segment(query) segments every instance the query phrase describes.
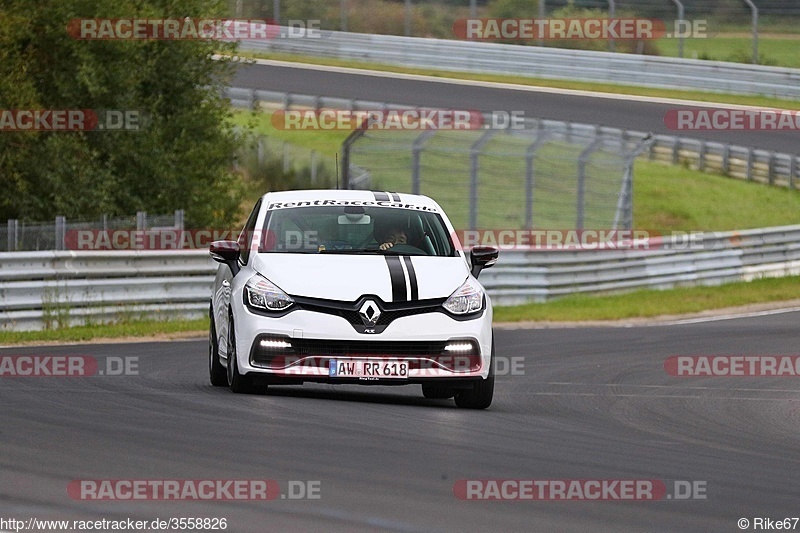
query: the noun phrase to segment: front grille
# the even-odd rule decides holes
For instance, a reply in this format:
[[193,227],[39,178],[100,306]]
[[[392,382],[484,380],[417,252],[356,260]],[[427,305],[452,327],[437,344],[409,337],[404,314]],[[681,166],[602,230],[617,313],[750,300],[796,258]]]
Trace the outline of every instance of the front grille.
[[291,339],[294,354],[298,356],[307,356],[318,355],[322,356],[375,355],[385,356],[389,355],[408,356],[431,356],[443,354],[446,341],[440,341],[431,342],[425,341],[343,341],[304,339]]
[[424,300],[413,302],[396,302],[386,303],[374,296],[364,296],[355,302],[346,302],[300,297],[294,297],[297,307],[305,310],[342,317],[362,334],[365,325],[358,311],[367,299],[374,301],[381,311],[381,315],[375,325],[376,329],[375,333],[379,333],[395,320],[402,317],[442,311],[441,304],[447,299]]

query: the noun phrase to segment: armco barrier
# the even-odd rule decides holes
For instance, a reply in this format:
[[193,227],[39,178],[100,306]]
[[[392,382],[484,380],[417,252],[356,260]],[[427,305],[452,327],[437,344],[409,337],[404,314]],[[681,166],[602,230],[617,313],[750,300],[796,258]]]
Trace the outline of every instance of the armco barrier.
[[240,50],[254,52],[274,52],[343,59],[438,70],[526,76],[542,78],[604,82],[662,88],[709,91],[750,95],[762,95],[788,99],[800,98],[800,69],[773,67],[736,63],[616,53],[440,39],[323,31],[317,37],[288,38],[286,28],[282,26],[280,38],[241,41]]
[[127,318],[174,318],[197,317],[207,313],[211,286],[217,265],[210,259],[207,250],[194,251],[131,251],[97,252],[53,251],[0,253],[0,330],[32,330],[90,322],[101,323]]
[[[111,321],[125,316],[172,317],[200,317],[207,313],[215,266],[204,249],[192,251],[48,252],[0,253],[0,330],[32,330],[61,325]],[[727,282],[800,274],[800,225],[773,228],[702,234],[695,240],[704,246],[701,250],[678,250],[677,241],[649,250],[568,251],[502,250],[497,266],[482,273],[480,278],[496,305],[511,305],[534,301],[544,301],[568,294],[615,292],[644,288],[662,289],[678,286],[715,285]]]

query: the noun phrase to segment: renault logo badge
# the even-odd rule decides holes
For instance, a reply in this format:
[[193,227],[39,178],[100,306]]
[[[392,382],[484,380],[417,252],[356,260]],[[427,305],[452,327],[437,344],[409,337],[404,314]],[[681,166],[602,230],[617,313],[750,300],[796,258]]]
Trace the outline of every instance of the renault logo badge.
[[371,300],[368,300],[360,307],[359,314],[365,327],[371,328],[375,326],[378,320],[381,315],[381,311],[375,302]]

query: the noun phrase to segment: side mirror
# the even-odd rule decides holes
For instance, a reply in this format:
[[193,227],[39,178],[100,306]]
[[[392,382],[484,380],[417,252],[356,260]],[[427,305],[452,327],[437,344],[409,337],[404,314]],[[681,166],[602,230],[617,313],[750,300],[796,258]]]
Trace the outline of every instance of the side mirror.
[[220,240],[211,243],[209,250],[211,258],[220,263],[225,264],[229,267],[234,276],[239,270],[238,260],[240,255],[240,246],[236,241]]
[[470,253],[470,261],[472,268],[472,275],[477,278],[480,273],[484,268],[488,268],[494,265],[498,258],[499,252],[495,247],[481,246],[475,246]]

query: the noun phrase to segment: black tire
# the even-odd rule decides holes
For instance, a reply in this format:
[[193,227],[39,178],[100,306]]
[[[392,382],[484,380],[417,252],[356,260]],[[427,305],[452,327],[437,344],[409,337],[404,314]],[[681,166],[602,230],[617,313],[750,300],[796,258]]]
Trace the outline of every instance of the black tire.
[[232,315],[229,320],[228,349],[228,362],[226,374],[227,379],[227,383],[233,393],[249,393],[253,392],[252,376],[241,375],[238,370],[236,345],[233,320]]
[[454,397],[457,391],[440,383],[422,383],[422,392],[424,397],[428,399],[449,399]]
[[486,409],[492,404],[495,380],[494,367],[494,359],[495,351],[493,338],[492,345],[489,374],[486,379],[476,382],[473,389],[458,391],[455,397],[455,403],[459,408],[476,409]]
[[219,353],[214,320],[213,316],[213,312],[210,312],[209,343],[209,367],[210,383],[214,386],[228,386],[227,375],[226,369],[221,363],[219,357]]

